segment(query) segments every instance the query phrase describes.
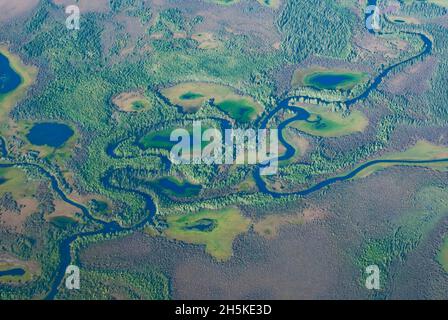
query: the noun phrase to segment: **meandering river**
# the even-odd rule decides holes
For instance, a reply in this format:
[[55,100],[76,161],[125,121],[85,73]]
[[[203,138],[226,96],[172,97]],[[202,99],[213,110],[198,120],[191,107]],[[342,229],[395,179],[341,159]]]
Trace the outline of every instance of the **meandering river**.
[[[104,186],[115,191],[132,193],[142,197],[145,201],[148,214],[142,221],[130,227],[123,227],[116,223],[108,223],[94,217],[86,207],[70,199],[61,188],[56,177],[39,165],[31,163],[11,163],[0,163],[0,168],[21,167],[31,167],[36,169],[44,176],[50,180],[53,190],[67,203],[79,209],[90,223],[98,224],[98,230],[89,232],[78,233],[63,240],[59,245],[60,255],[60,260],[54,280],[45,299],[54,299],[63,280],[66,268],[72,262],[71,249],[71,244],[78,238],[96,235],[116,234],[120,232],[138,230],[148,223],[152,222],[156,212],[156,206],[151,196],[141,191],[114,186],[110,182],[111,173],[107,174],[102,180]],[[363,170],[374,165],[385,163],[406,164],[424,164],[448,162],[448,158],[444,159],[430,160],[374,160],[363,164],[345,175],[327,179],[301,191],[286,193],[279,193],[269,190],[265,182],[259,175],[259,170],[255,170],[255,177],[260,192],[270,195],[275,198],[291,196],[306,196],[335,183],[351,179]],[[285,139],[282,133],[284,128],[294,121],[303,120],[303,116],[297,108],[290,106],[290,101],[302,98],[316,98],[303,96],[293,96],[280,101],[274,109],[260,121],[260,128],[266,128],[270,120],[281,110],[291,109],[297,115],[279,124],[279,140],[285,147],[287,152],[278,160],[287,160],[294,155],[295,150]],[[423,50],[417,55],[387,68],[380,73],[370,84],[364,92],[357,97],[345,101],[346,106],[350,106],[359,101],[368,97],[371,93],[393,69],[417,59],[431,52],[432,48],[432,43],[426,35],[418,33],[413,33],[421,38],[424,44]],[[117,157],[114,151],[118,144],[107,147],[107,154],[112,157]],[[3,157],[7,157],[6,144],[2,137],[0,150]],[[319,100],[321,102],[326,103],[329,101]]]

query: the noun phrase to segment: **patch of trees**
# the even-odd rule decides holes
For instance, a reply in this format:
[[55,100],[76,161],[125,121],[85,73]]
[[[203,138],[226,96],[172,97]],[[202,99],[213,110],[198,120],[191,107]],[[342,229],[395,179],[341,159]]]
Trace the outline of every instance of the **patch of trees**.
[[355,15],[346,8],[341,7],[337,2],[330,0],[317,0],[313,1],[303,0],[289,0],[284,7],[277,22],[280,31],[283,37],[283,46],[287,59],[294,62],[299,62],[311,55],[318,55],[334,57],[345,57],[349,52],[352,35],[352,31],[355,27],[356,20]]
[[411,16],[426,18],[432,18],[444,15],[448,13],[447,9],[432,3],[420,1],[414,1],[405,3],[401,0],[402,6],[401,11],[404,15]]

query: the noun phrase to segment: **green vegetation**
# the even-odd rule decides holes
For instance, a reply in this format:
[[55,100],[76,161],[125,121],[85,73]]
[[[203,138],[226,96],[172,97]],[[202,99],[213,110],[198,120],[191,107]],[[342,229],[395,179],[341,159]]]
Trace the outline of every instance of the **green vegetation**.
[[428,3],[433,3],[437,5],[444,6],[442,7],[447,7],[448,9],[448,0],[427,0]]
[[[281,0],[257,0],[259,3],[265,6],[277,9],[280,6]],[[236,3],[240,1],[241,0],[207,0],[207,1],[222,5],[231,5]]]
[[194,213],[190,213],[183,215],[174,215],[166,217],[168,227],[163,233],[169,238],[189,243],[205,245],[207,253],[211,254],[214,258],[220,261],[227,260],[232,256],[232,245],[236,236],[247,231],[250,224],[250,220],[242,216],[240,211],[235,208],[228,208],[217,210],[204,210]]
[[257,116],[257,112],[253,104],[248,101],[244,99],[236,100],[232,100],[228,99],[230,100],[225,100],[219,103],[217,103],[217,107],[221,110],[226,113],[232,118],[240,122],[249,122]]
[[260,4],[276,9],[278,9],[280,7],[281,1],[282,0],[257,0]]
[[[4,262],[0,261],[0,280],[0,284],[14,284],[25,283],[31,280],[34,276],[32,272],[26,265],[26,263],[22,264],[17,262],[18,263]],[[16,274],[12,275],[6,275],[7,273],[9,271],[16,271]],[[3,272],[5,275],[1,275]]]
[[141,138],[139,142],[142,148],[146,149],[151,148],[170,150],[177,142],[170,141],[171,134],[175,128],[169,128],[171,129],[166,129],[149,133]]
[[137,101],[133,102],[131,107],[133,111],[140,111],[144,110],[148,108],[148,104],[143,101],[139,100],[141,101]]
[[182,100],[195,100],[204,97],[202,94],[196,93],[190,91],[186,93],[181,95],[180,98]]
[[[448,147],[436,145],[424,140],[419,140],[416,144],[405,151],[396,153],[388,154],[380,158],[382,160],[431,160],[448,158]],[[446,162],[435,163],[417,164],[395,163],[382,163],[376,164],[365,169],[358,173],[356,177],[361,178],[366,177],[374,173],[389,167],[398,165],[403,166],[418,166],[432,168],[436,170],[448,170],[448,161]]]
[[417,14],[426,17],[430,17],[443,15],[446,11],[442,8],[448,8],[448,1],[446,0],[401,0],[405,3],[403,10],[406,14],[413,15]]
[[210,0],[208,1],[223,5],[230,5],[240,1],[241,0]]
[[402,218],[394,222],[394,229],[392,233],[382,238],[367,239],[361,250],[361,254],[356,259],[356,263],[362,268],[374,264],[378,265],[383,275],[383,286],[380,295],[385,293],[393,274],[390,274],[390,267],[392,263],[401,263],[405,261],[408,254],[427,238],[428,233],[445,215],[448,205],[447,198],[448,190],[436,187],[426,187],[418,192],[414,201],[416,208],[414,211],[408,213]]
[[172,87],[162,90],[162,94],[168,98],[171,103],[182,107],[185,112],[196,112],[207,102],[211,100],[220,110],[227,114],[232,118],[240,122],[248,122],[255,119],[264,108],[253,99],[249,97],[237,94],[234,89],[219,84],[194,82],[192,83],[182,83]]
[[304,110],[309,113],[309,118],[306,120],[301,120],[293,122],[291,126],[301,131],[315,136],[326,137],[339,137],[352,134],[358,132],[363,132],[368,124],[368,120],[363,113],[357,110],[351,111],[347,116],[339,112],[333,112],[326,107],[318,106],[299,106]]
[[173,177],[163,177],[165,178],[158,179],[152,183],[153,187],[158,191],[160,190],[163,193],[169,196],[178,198],[193,197],[198,196],[203,186],[190,183],[186,181],[182,181]]
[[[51,146],[47,143],[42,143],[38,145],[33,144],[28,140],[32,129],[37,125],[37,123],[26,121],[21,121],[13,125],[11,132],[17,133],[23,139],[23,143],[21,146],[21,153],[34,152],[38,153],[40,158],[45,158],[60,165],[64,163],[72,157],[74,149],[80,137],[79,132],[72,126],[67,124],[63,124],[71,135],[63,144],[58,146],[58,145]],[[52,141],[51,133],[43,131],[44,135]],[[60,140],[60,137],[56,136],[56,140]],[[52,132],[56,135],[58,132]]]
[[150,101],[142,94],[138,92],[125,92],[113,98],[112,102],[122,111],[127,112],[137,112],[146,111],[150,109],[152,105]]
[[34,193],[36,189],[36,183],[29,182],[25,171],[21,169],[15,168],[0,168],[0,178],[2,182],[0,185],[0,195],[10,191],[14,197],[18,199],[25,197],[31,197]]
[[[159,149],[163,149],[171,152],[172,147],[178,143],[177,141],[171,141],[170,138],[173,131],[177,129],[184,128],[181,124],[179,127],[172,127],[165,129],[150,132],[139,139],[138,143],[141,148],[146,150],[150,148]],[[192,140],[193,132],[192,125],[190,124],[185,127],[190,134]],[[201,126],[201,130],[202,134],[208,129],[212,127],[205,126]],[[206,147],[207,143],[202,141],[202,147]]]
[[108,203],[107,202],[94,199],[90,202],[90,206],[92,210],[92,211],[98,214],[103,215],[110,213],[110,208]]
[[[221,16],[216,20],[216,6],[191,7],[183,2],[167,9],[164,3],[150,8],[145,1],[113,0],[98,4],[100,12],[83,13],[81,30],[70,32],[61,24],[62,7],[43,0],[28,20],[0,29],[0,38],[7,40],[24,61],[33,61],[42,74],[27,98],[22,99],[37,77],[37,69],[24,64],[5,47],[0,47],[24,81],[16,91],[0,98],[0,145],[8,151],[4,161],[35,164],[52,174],[66,195],[85,205],[95,217],[127,227],[126,234],[145,229],[152,236],[160,235],[183,242],[205,246],[207,251],[219,261],[230,259],[235,237],[249,230],[250,222],[236,206],[259,222],[254,225],[255,230],[267,238],[274,237],[281,225],[302,223],[301,215],[259,216],[267,211],[280,212],[296,197],[275,197],[258,191],[253,166],[233,166],[169,165],[164,160],[174,143],[169,141],[171,131],[197,119],[219,123],[221,118],[232,121],[233,126],[257,128],[284,97],[303,95],[300,105],[310,115],[306,120],[297,121],[285,130],[285,138],[297,150],[293,157],[281,163],[278,174],[268,180],[278,190],[300,189],[377,157],[388,148],[402,148],[417,136],[436,141],[444,140],[443,129],[448,123],[446,79],[448,38],[443,19],[431,21],[418,17],[438,18],[447,12],[437,1],[408,3],[401,12],[408,17],[401,25],[386,21],[383,35],[366,35],[359,30],[364,24],[363,5],[357,1],[305,0],[287,0],[279,11],[263,9],[255,3],[241,5],[248,10],[220,7]],[[64,240],[79,236],[77,241],[71,243],[72,257],[77,257],[82,245],[110,239],[126,232],[99,233],[87,238],[83,234],[100,230],[101,226],[59,199],[49,184],[38,179],[40,173],[15,169],[0,169],[0,195],[3,204],[16,204],[0,212],[0,250],[25,262],[36,261],[41,268],[39,276],[20,286],[0,286],[0,299],[43,298],[49,290],[61,261],[60,246]],[[103,269],[85,271],[81,292],[59,290],[58,298],[133,298],[168,299],[168,280],[150,264],[147,273],[111,272]],[[425,235],[428,216],[419,216],[426,208],[420,208],[414,221],[398,221],[397,231],[391,236],[380,235],[367,239],[360,250],[362,263],[381,261],[384,267],[406,256]],[[76,133],[61,149],[31,146],[26,137],[33,124],[43,121],[70,124]],[[355,70],[368,70],[373,79],[389,65],[406,60],[422,51],[421,31],[434,42],[430,58],[425,54],[394,68],[378,87],[348,109],[342,101],[364,91],[367,85],[366,76]],[[316,77],[340,75],[340,70],[325,69],[308,75],[296,75],[294,84],[319,88],[304,87],[289,92],[290,69],[298,65],[347,66],[350,75],[329,86],[315,81]],[[384,157],[427,159],[446,157],[446,149],[429,144],[397,154]],[[23,199],[31,202],[22,221],[13,230],[6,217],[23,217],[8,212],[23,204]],[[447,198],[441,188],[428,191],[426,202],[438,216],[439,199]],[[282,111],[267,121],[272,128],[286,120]],[[359,178],[388,166],[379,164],[360,173]],[[152,224],[148,218],[166,216],[166,223]],[[279,7],[280,1],[258,0],[264,5]],[[446,163],[424,166],[446,171]],[[399,83],[398,88],[389,88],[390,83]],[[224,0],[218,2],[232,4],[238,1]],[[410,24],[416,18],[421,24]]]
[[[278,25],[283,37],[283,47],[285,50],[285,56],[292,61],[299,62],[305,58],[313,54],[335,57],[346,57],[349,53],[351,45],[352,30],[355,30],[355,15],[349,9],[339,6],[337,2],[329,0],[315,0],[311,6],[309,0],[291,0],[286,2],[278,20]],[[325,15],[321,14],[325,11]]]
[[66,228],[72,225],[76,224],[76,220],[73,219],[69,217],[63,216],[59,216],[51,218],[51,223],[60,228]]
[[4,55],[9,61],[11,67],[21,78],[21,84],[12,92],[6,94],[0,95],[0,135],[9,135],[7,130],[8,126],[7,116],[11,109],[20,99],[24,97],[27,91],[34,83],[37,76],[37,69],[34,67],[25,65],[18,56],[11,54],[8,48],[4,45],[0,45],[0,54]]
[[[304,137],[294,129],[291,127],[287,127],[282,131],[283,136],[288,144],[294,148],[294,155],[290,158],[281,162],[280,164],[283,165],[287,164],[291,164],[299,160],[304,157],[310,147],[310,142]],[[285,149],[281,144],[279,147],[279,155],[282,156],[284,155]]]
[[163,300],[169,299],[169,288],[168,279],[161,273],[154,270],[147,269],[144,273],[136,273],[112,271],[103,271],[83,270],[82,275],[82,290],[61,290],[56,299],[81,300]]
[[447,273],[448,273],[448,237],[446,237],[440,249],[440,251],[437,257],[437,258],[439,262]]

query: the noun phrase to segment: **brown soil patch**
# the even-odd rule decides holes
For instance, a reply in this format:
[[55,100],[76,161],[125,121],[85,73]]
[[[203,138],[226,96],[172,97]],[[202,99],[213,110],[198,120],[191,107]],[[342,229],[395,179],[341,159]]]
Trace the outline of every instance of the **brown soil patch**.
[[81,210],[61,200],[55,200],[54,203],[55,207],[55,211],[49,216],[47,217],[51,218],[64,216],[63,217],[75,218],[75,214],[80,212]]
[[254,224],[254,231],[264,237],[268,239],[272,239],[277,237],[279,231],[283,226],[288,225],[296,225],[304,223],[309,223],[318,220],[322,220],[328,215],[326,211],[320,208],[314,207],[310,208],[307,208],[302,211],[297,212],[296,214],[288,215],[277,214],[268,216],[259,221]]
[[0,0],[0,22],[8,22],[13,20],[19,17],[29,13],[39,4],[39,0]]
[[[72,0],[53,0],[54,4],[63,6],[76,5],[79,7],[81,12],[106,12],[110,11],[109,2],[109,0],[79,0],[76,2]],[[9,1],[11,0],[7,0],[5,1]],[[24,0],[19,0],[22,1]]]
[[199,48],[202,49],[213,49],[217,48],[222,44],[217,40],[216,40],[213,34],[214,33],[204,32],[202,33],[198,33],[194,34],[191,38],[199,43]]
[[38,205],[38,201],[36,199],[28,198],[24,198],[16,201],[20,208],[20,212],[12,212],[8,211],[4,212],[0,212],[0,225],[18,233],[23,233],[24,225],[28,217],[32,215],[33,213],[37,212]]
[[387,82],[386,87],[388,91],[394,94],[403,94],[407,93],[420,94],[426,91],[430,88],[430,79],[437,64],[437,59],[434,57],[429,57],[423,61],[406,68],[401,72],[395,75],[391,80]]

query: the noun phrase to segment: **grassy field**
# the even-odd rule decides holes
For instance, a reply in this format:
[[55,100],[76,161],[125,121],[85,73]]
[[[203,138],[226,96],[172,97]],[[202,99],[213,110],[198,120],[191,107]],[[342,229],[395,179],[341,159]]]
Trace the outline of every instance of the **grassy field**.
[[[443,158],[448,158],[448,147],[444,146],[438,146],[424,140],[420,140],[412,147],[403,152],[393,153],[382,157],[379,159],[386,160],[399,160],[403,159],[408,160],[431,160]],[[444,171],[448,169],[448,162],[444,163],[424,164],[411,164],[383,163],[374,165],[367,168],[361,171],[355,178],[361,178],[366,177],[376,172],[384,169],[390,167],[398,165],[404,165],[417,166],[437,169],[438,170],[444,170]]]
[[14,91],[0,96],[0,135],[8,135],[8,123],[9,121],[7,115],[20,99],[24,97],[29,87],[35,82],[37,75],[38,71],[36,67],[26,65],[21,61],[19,57],[13,54],[9,51],[8,47],[4,45],[0,45],[0,53],[8,58],[11,67],[21,78],[21,84]]
[[389,16],[388,18],[392,20],[393,22],[398,23],[415,24],[420,24],[421,22],[420,20],[414,17],[396,16]]
[[17,135],[21,137],[23,141],[23,143],[18,151],[22,153],[26,153],[31,151],[35,151],[39,153],[39,158],[45,158],[54,162],[64,167],[65,162],[73,155],[73,150],[79,141],[80,135],[77,129],[73,126],[69,124],[65,123],[60,123],[62,124],[70,126],[74,133],[62,146],[57,148],[45,145],[40,146],[31,144],[28,140],[27,137],[30,131],[36,123],[31,121],[17,121],[19,122],[10,123],[9,129],[9,133]]
[[184,112],[196,112],[208,101],[212,99],[214,104],[222,111],[226,113],[231,117],[240,122],[247,122],[253,120],[263,111],[263,106],[250,97],[237,94],[233,88],[226,86],[212,83],[192,82],[178,84],[178,85],[168,88],[162,90],[162,94],[168,98],[172,104],[182,107]]
[[221,46],[221,42],[215,38],[214,34],[209,32],[200,32],[202,33],[197,33],[193,34],[191,38],[199,43],[199,47],[200,49],[209,50],[216,49]]
[[420,2],[425,2],[432,3],[438,5],[442,7],[444,7],[448,8],[448,0],[427,0],[423,1],[419,0],[420,1],[414,0],[404,0],[405,3]]
[[22,270],[23,274],[10,275],[6,275],[0,276],[0,284],[5,283],[9,284],[18,285],[32,280],[41,273],[41,269],[39,263],[33,260],[22,260],[13,255],[6,254],[0,254],[0,273],[16,269]]
[[168,227],[163,233],[169,238],[193,244],[205,245],[207,252],[219,261],[228,260],[232,255],[232,245],[235,237],[247,231],[250,224],[250,220],[242,216],[241,212],[235,208],[228,208],[219,210],[203,210],[196,213],[189,213],[184,215],[168,216],[167,218]]
[[[7,208],[3,208],[0,204],[0,225],[9,229],[20,233],[24,230],[24,226],[30,216],[39,211],[39,206],[44,203],[37,195],[42,185],[43,180],[27,177],[27,173],[23,170],[19,168],[0,168],[0,198],[4,197],[9,193],[12,198],[7,200]],[[52,196],[52,198],[47,204],[51,203],[52,211],[44,210],[45,220],[59,227],[64,227],[71,223],[75,223],[79,221],[80,210],[74,206],[71,205],[56,197]]]
[[144,136],[139,140],[139,144],[145,149],[153,148],[156,149],[160,149],[171,150],[172,148],[176,143],[171,141],[170,140],[170,136],[173,131],[176,128],[170,128],[168,129],[161,130],[159,131],[151,132]]
[[349,115],[345,116],[341,113],[333,112],[322,106],[299,106],[303,109],[310,113],[310,117],[308,120],[313,122],[301,121],[292,122],[291,126],[299,130],[314,136],[327,137],[339,137],[349,135],[358,132],[364,131],[369,122],[363,113],[357,110],[351,111]]
[[35,191],[36,185],[28,181],[26,174],[23,170],[16,168],[0,168],[0,195],[6,192],[11,192],[14,196],[21,197],[28,196],[32,195]]
[[[161,149],[171,151],[172,147],[178,143],[176,142],[170,141],[170,137],[172,132],[179,128],[175,127],[170,128],[151,132],[143,136],[139,141],[140,146],[145,150],[150,148],[157,149]],[[190,128],[185,128],[190,134],[192,141],[193,130],[190,124]],[[211,127],[202,126],[201,129],[202,133],[211,128]],[[202,148],[206,146],[208,143],[202,141]]]
[[428,0],[429,3],[433,3],[438,5],[444,7],[448,8],[448,0]]
[[251,102],[244,98],[242,99],[230,99],[217,103],[217,107],[222,111],[229,115],[232,118],[241,122],[249,122],[257,117],[257,113],[256,109]]
[[2,262],[0,260],[0,273],[6,271],[17,269],[20,269],[24,271],[24,275],[8,275],[0,276],[0,284],[3,283],[13,284],[22,283],[30,281],[33,277],[33,273],[24,265],[16,263]]
[[448,237],[446,237],[443,243],[437,258],[439,262],[447,273],[448,273]]
[[[353,88],[357,85],[367,80],[367,73],[353,72],[346,70],[331,70],[318,67],[313,67],[313,68],[302,70],[299,69],[295,71],[292,80],[292,87],[306,86],[318,89],[341,90],[349,90]],[[333,79],[328,83],[319,80],[322,79]]]

